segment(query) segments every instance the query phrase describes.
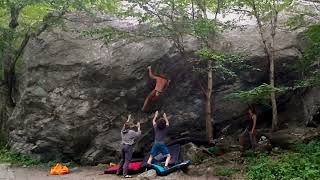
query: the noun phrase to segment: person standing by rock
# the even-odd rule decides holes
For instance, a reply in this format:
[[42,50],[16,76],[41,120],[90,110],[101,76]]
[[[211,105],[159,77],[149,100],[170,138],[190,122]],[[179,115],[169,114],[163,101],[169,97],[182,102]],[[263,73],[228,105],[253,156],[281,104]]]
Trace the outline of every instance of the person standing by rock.
[[163,118],[157,119],[159,113],[160,112],[156,111],[153,120],[153,125],[155,132],[155,140],[151,150],[150,156],[147,162],[149,164],[153,163],[152,162],[153,157],[154,157],[160,153],[162,153],[165,157],[166,155],[165,168],[166,169],[168,169],[169,161],[170,163],[171,156],[169,152],[168,148],[165,144],[165,139],[168,129],[169,125],[169,121],[165,112],[163,115]]
[[152,73],[151,66],[148,66],[149,76],[152,79],[156,80],[156,85],[154,90],[152,90],[146,98],[144,102],[144,104],[141,110],[144,111],[146,111],[148,104],[149,106],[150,101],[154,101],[158,100],[159,96],[164,92],[169,85],[170,81],[165,77],[162,75],[155,75]]
[[249,135],[251,146],[254,150],[256,147],[256,125],[257,119],[256,110],[254,106],[250,106],[248,110],[249,118],[250,121],[249,126]]
[[126,178],[130,178],[132,177],[128,175],[128,171],[129,163],[131,162],[133,151],[133,146],[135,142],[136,139],[141,135],[140,122],[136,123],[138,124],[136,125],[138,130],[136,131],[131,130],[131,123],[130,125],[131,113],[128,117],[127,121],[125,122],[121,131],[122,142],[121,155],[122,156],[121,160],[119,164],[119,168],[116,174],[119,175],[120,175],[122,168],[123,170],[123,176]]

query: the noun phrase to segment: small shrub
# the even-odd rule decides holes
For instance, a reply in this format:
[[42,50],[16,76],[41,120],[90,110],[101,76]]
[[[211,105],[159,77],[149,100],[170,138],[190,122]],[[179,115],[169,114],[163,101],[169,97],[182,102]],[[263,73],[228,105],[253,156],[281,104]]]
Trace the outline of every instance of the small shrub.
[[257,155],[254,151],[250,149],[250,150],[245,151],[243,155],[245,155],[243,156],[250,159],[251,158],[255,158]]
[[4,147],[1,147],[0,150],[0,162],[4,162],[9,163],[20,165],[25,165],[27,166],[38,165],[42,163],[38,160],[32,158],[26,155],[24,155],[17,153],[13,152],[9,150]]
[[0,148],[5,147],[7,143],[7,139],[5,133],[0,130]]
[[[7,146],[7,142],[5,134],[0,131],[0,163],[9,163],[17,165],[31,166],[38,165],[42,165],[46,166],[51,167],[57,164],[62,162],[55,161],[51,161],[47,163],[44,163],[39,160],[33,158],[29,156],[18,153],[13,152],[8,149]],[[66,167],[74,167],[78,165],[78,164],[72,161],[64,163],[61,164],[68,166]]]
[[192,164],[197,165],[202,164],[203,163],[203,159],[200,157],[195,157],[192,162]]
[[217,168],[215,174],[217,176],[224,176],[229,177],[235,173],[235,172],[239,171],[238,169],[228,168]]
[[306,144],[298,143],[294,151],[290,152],[280,155],[277,159],[273,159],[269,156],[264,155],[257,158],[251,158],[249,167],[247,169],[246,175],[248,179],[281,179],[285,180],[294,179],[320,179],[320,140],[314,140]]

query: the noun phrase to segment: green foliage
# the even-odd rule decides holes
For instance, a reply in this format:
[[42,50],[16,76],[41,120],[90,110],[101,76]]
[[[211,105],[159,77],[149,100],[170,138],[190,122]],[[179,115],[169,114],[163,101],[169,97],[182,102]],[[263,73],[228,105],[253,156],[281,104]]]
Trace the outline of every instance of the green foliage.
[[208,150],[211,154],[215,155],[217,151],[217,148],[214,146],[210,147],[209,146]]
[[[215,14],[229,8],[230,0],[225,1],[209,0],[160,0],[156,1],[138,0],[130,0],[126,11],[121,14],[128,17],[132,16],[138,18],[140,23],[147,23],[150,28],[148,33],[145,33],[149,36],[164,37],[173,41],[178,49],[182,52],[184,51],[184,35],[188,34],[196,37],[204,43],[211,37],[212,37],[220,30],[221,23],[218,23],[216,19],[207,17],[206,13]],[[217,5],[219,1],[221,5]]]
[[202,59],[207,60],[222,61],[224,61],[225,55],[221,53],[212,51],[206,48],[205,48],[203,49],[202,49],[196,52],[196,55],[200,56]]
[[118,40],[123,39],[130,37],[130,33],[125,31],[120,30],[116,28],[110,27],[106,27],[108,28],[93,28],[89,30],[85,30],[80,33],[84,36],[95,37],[98,39],[104,40],[106,45],[110,43]]
[[7,162],[5,163],[10,163],[20,165],[27,165],[25,166],[38,165],[42,163],[38,160],[37,160],[25,155],[20,155],[22,154],[12,152],[6,148],[4,147],[0,147],[0,163]]
[[32,165],[36,165],[40,164],[40,161],[38,160],[33,159],[28,156],[17,153],[11,152],[11,151],[7,149],[7,141],[6,136],[4,132],[0,131],[0,163],[10,163],[20,165],[26,165],[28,166]]
[[[188,14],[186,10],[188,5],[187,1],[181,0],[179,1],[167,0],[151,1],[139,0],[129,0],[130,3],[128,7],[122,14],[124,16],[132,16],[138,18],[139,22],[143,23],[147,22],[149,26],[163,26],[167,28],[167,30],[174,31],[178,31],[183,29],[184,24],[187,24],[188,20]],[[142,8],[143,12],[140,12]]]
[[300,14],[293,16],[289,17],[287,23],[286,21],[286,26],[290,27],[288,28],[292,30],[293,30],[306,25],[305,18],[305,14]]
[[2,131],[0,129],[0,148],[3,147],[5,147],[7,143],[7,139],[6,134]]
[[[21,166],[23,165],[26,166],[43,165],[47,167],[47,166],[51,167],[55,165],[57,163],[61,163],[57,161],[51,161],[47,163],[44,163],[39,160],[33,158],[27,155],[25,155],[18,153],[10,151],[7,146],[7,139],[6,134],[2,131],[0,131],[0,163],[9,163]],[[69,167],[74,167],[78,165],[74,162],[72,160],[71,162],[63,163],[65,165]]]
[[320,24],[316,24],[309,27],[307,31],[306,30],[305,35],[307,39],[307,45],[304,52],[303,57],[294,65],[293,69],[298,72],[301,73],[302,79],[303,80],[298,81],[294,88],[298,88],[314,86],[319,86],[320,84],[320,70],[319,72],[320,64],[319,65],[320,57]]
[[281,155],[274,159],[269,156],[261,156],[258,158],[252,158],[249,166],[247,170],[246,175],[248,179],[282,179],[286,180],[295,179],[320,179],[320,140],[318,139],[312,141],[307,144],[298,144],[295,152],[291,152]]
[[313,25],[309,27],[306,33],[307,36],[311,42],[311,46],[317,45],[320,41],[320,36],[319,38],[320,30],[320,24],[316,24],[318,25]]
[[[23,165],[26,166],[32,166],[39,165],[49,167],[51,167],[57,164],[62,162],[56,161],[51,161],[47,163],[42,162],[27,155],[22,155],[24,154],[17,153],[10,151],[7,147],[7,141],[6,137],[4,133],[0,131],[0,163],[9,163],[21,166]],[[78,165],[78,164],[72,161],[65,163],[63,163],[62,164],[67,166],[68,167],[74,167]]]
[[[36,31],[42,23],[43,17],[49,13],[52,9],[49,5],[42,3],[35,4],[34,2],[30,2],[28,5],[27,2],[20,4],[13,4],[19,6],[24,6],[20,13],[18,21],[19,25],[15,30],[9,28],[10,15],[9,10],[10,12],[10,7],[3,6],[5,7],[0,8],[0,12],[2,12],[4,16],[0,16],[0,62],[2,65],[2,59],[4,55],[4,50],[7,48],[14,48],[15,50],[19,49],[20,45],[24,38],[25,34],[29,34]],[[0,77],[2,80],[3,73],[3,69],[1,65],[0,68],[1,73]],[[15,69],[19,71],[19,68]]]
[[251,8],[246,10],[247,15],[252,16],[261,20],[262,25],[266,25],[270,24],[270,20],[278,13],[276,12],[280,12],[291,7],[293,0],[286,0],[280,1],[266,0],[262,1],[256,0],[236,0],[234,4],[238,4],[241,7],[247,7]]
[[122,13],[125,16],[132,16],[139,19],[137,20],[141,23],[145,23],[149,25],[148,32],[144,33],[149,37],[163,37],[169,39],[173,41],[177,49],[182,53],[184,52],[183,39],[183,35],[187,33],[193,33],[190,19],[187,8],[190,4],[190,0],[161,0],[157,1],[135,0],[129,0],[130,3],[126,11]]
[[251,159],[257,157],[257,153],[251,149],[247,150],[244,152],[244,157]]
[[203,156],[193,156],[192,160],[192,164],[197,165],[203,164],[204,162]]
[[[4,71],[3,73],[2,62],[2,58],[0,58],[0,81],[3,80],[3,75]],[[0,53],[0,55],[1,55],[1,54]]]
[[[55,3],[61,6],[61,3],[62,2],[65,4],[63,5],[69,9],[69,10],[74,11],[80,10],[89,11],[92,9],[105,12],[114,14],[115,13],[119,10],[120,1],[118,0],[75,0],[71,1],[59,0],[62,1],[59,3]],[[55,2],[54,0],[53,2]]]
[[[234,54],[230,54],[213,51],[206,48],[202,49],[198,50],[195,54],[200,57],[201,60],[208,61],[212,61],[214,62],[212,67],[212,71],[221,73],[223,76],[236,77],[236,74],[234,70],[247,70],[253,68],[245,63],[245,56],[241,55]],[[194,68],[195,70],[196,71],[202,73],[206,73],[209,69],[198,68]]]
[[246,175],[248,179],[258,179],[263,180],[272,179],[276,179],[276,177],[272,172],[274,164],[270,157],[266,156],[260,156],[260,157],[256,159],[252,159],[252,160],[248,169]]
[[217,168],[215,172],[215,175],[218,176],[224,176],[229,177],[231,176],[238,171],[239,171],[238,169],[230,168]]
[[6,147],[2,146],[0,148],[0,163],[9,163],[14,164],[20,166],[24,165],[25,166],[35,166],[39,165],[47,167],[52,167],[58,163],[61,163],[61,164],[71,168],[74,167],[78,166],[78,164],[73,161],[68,162],[64,163],[58,162],[60,161],[51,161],[47,163],[42,162],[29,156],[18,153],[13,152],[7,149]]
[[297,81],[297,82],[294,87],[293,89],[297,89],[302,88],[311,87],[320,86],[320,74],[318,74],[316,75],[311,77],[305,80],[301,80]]
[[[314,22],[309,20],[311,19],[320,20],[318,19],[320,11],[318,2],[313,4],[314,5],[305,5],[307,4],[301,5],[300,3],[302,2],[296,1],[294,2],[293,2],[291,6],[288,10],[289,11],[291,15],[288,19],[288,20],[285,24],[290,30],[294,30],[303,27],[307,27],[314,24]],[[292,17],[292,14],[296,14],[294,15]]]
[[306,32],[306,35],[308,39],[308,48],[307,46],[306,51],[304,54],[304,59],[308,61],[315,62],[320,59],[320,24],[316,24],[318,25],[314,25],[310,26]]
[[232,93],[226,96],[225,98],[229,100],[235,101],[239,101],[249,103],[258,103],[256,102],[264,103],[269,99],[270,95],[271,92],[274,91],[277,93],[281,93],[286,91],[289,89],[286,87],[274,87],[274,88],[269,85],[264,83],[264,84],[261,85],[251,90],[245,91],[240,91]]
[[317,153],[315,154],[320,155],[320,138],[315,138],[317,139],[314,139],[308,143],[306,144],[301,141],[295,142],[294,143],[294,151],[301,153],[305,153],[310,154]]
[[193,27],[193,32],[192,30],[194,36],[199,38],[202,39],[206,39],[211,36],[209,35],[214,35],[219,29],[219,28],[214,21],[214,20],[199,18],[201,19],[198,19],[194,20]]

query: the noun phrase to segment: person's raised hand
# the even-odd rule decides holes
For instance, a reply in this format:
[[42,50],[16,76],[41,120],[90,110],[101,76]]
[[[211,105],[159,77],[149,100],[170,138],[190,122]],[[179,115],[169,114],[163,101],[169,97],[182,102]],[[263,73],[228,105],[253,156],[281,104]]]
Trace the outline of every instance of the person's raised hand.
[[147,69],[151,69],[151,66],[148,66]]
[[140,128],[140,122],[138,122],[136,126],[139,128]]
[[155,113],[155,117],[157,117],[159,113],[157,110]]
[[131,118],[131,114],[129,114],[128,117],[127,122],[129,122]]
[[163,113],[163,117],[166,118],[167,118],[167,117],[166,113]]

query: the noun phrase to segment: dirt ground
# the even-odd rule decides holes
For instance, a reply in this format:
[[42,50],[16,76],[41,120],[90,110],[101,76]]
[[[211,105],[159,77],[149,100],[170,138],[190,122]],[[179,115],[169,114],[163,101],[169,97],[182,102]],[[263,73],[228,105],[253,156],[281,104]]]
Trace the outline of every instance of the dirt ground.
[[[233,152],[229,152],[217,157],[207,157],[198,164],[193,164],[189,166],[187,174],[180,172],[171,173],[170,175],[162,177],[148,176],[148,178],[143,178],[135,176],[131,179],[142,179],[171,180],[194,180],[192,179],[201,180],[223,180],[227,179],[236,180],[244,180],[244,170],[245,164],[244,160],[241,156],[241,152],[237,151]],[[105,174],[103,173],[105,168],[103,165],[95,166],[85,166],[70,168],[71,172],[70,174],[62,175],[49,175],[50,168],[46,166],[24,167],[16,166],[8,164],[0,163],[0,180],[110,180],[125,179],[120,176]],[[217,172],[222,172],[227,169],[236,171],[232,175],[223,177]]]
[[[72,168],[70,174],[64,175],[50,175],[49,172],[50,169],[43,167],[15,167],[8,164],[0,164],[0,180],[110,180],[125,179],[115,175],[107,175],[102,173],[104,168],[98,167],[80,167]],[[218,180],[221,178],[215,177],[209,177],[205,176],[197,177],[184,175],[180,177],[175,176],[159,177],[155,179],[172,180],[178,179],[183,180],[190,180],[194,179],[205,180],[209,179],[212,180]],[[138,179],[136,175],[132,179]]]
[[26,168],[20,167],[11,167],[10,165],[2,164],[4,165],[0,165],[0,180],[94,180],[117,179],[121,179],[116,176],[110,175],[104,175],[102,169],[97,167],[83,167],[75,168],[71,169],[71,173],[66,175],[61,175],[57,176],[48,174],[50,170],[49,168],[39,167],[30,167]]

